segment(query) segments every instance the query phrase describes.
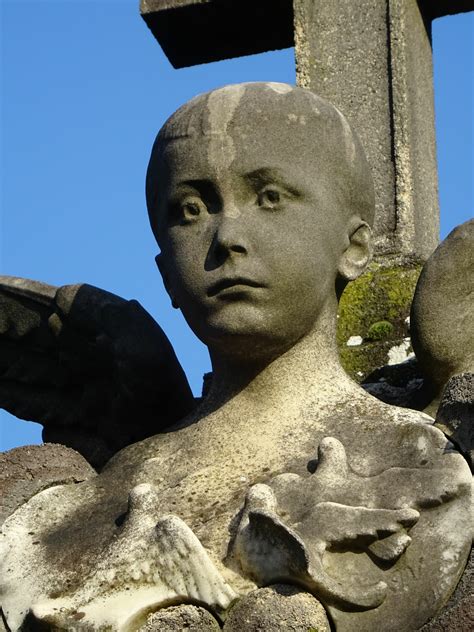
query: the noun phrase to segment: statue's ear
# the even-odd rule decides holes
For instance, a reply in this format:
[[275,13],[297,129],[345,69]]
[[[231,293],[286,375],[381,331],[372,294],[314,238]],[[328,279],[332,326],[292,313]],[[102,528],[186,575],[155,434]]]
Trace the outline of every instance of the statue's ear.
[[372,258],[373,251],[372,240],[372,232],[370,226],[365,222],[359,218],[354,218],[351,222],[349,227],[348,236],[349,243],[342,255],[339,262],[338,269],[338,273],[344,280],[349,281],[356,279],[365,271]]
[[161,253],[155,256],[155,261],[162,277],[163,282],[165,289],[169,296],[171,300],[172,305],[175,309],[179,309],[179,306],[176,301],[170,286],[168,274],[166,270],[166,266],[164,264],[163,257]]

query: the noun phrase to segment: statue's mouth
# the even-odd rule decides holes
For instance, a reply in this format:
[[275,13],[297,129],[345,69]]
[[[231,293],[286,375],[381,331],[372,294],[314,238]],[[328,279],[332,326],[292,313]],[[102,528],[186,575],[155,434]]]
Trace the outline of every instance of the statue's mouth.
[[261,288],[265,287],[263,284],[247,278],[243,277],[235,277],[229,278],[222,279],[213,284],[208,288],[207,293],[208,296],[211,297],[218,295],[226,290],[233,289],[239,290],[245,288]]

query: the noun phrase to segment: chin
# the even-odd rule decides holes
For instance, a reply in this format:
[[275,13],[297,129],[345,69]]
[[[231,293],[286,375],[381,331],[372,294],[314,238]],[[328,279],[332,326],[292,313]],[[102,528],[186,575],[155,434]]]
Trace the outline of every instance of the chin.
[[285,336],[278,336],[275,329],[269,330],[268,325],[264,329],[257,327],[246,327],[236,323],[232,327],[216,326],[207,328],[201,335],[197,334],[211,352],[216,352],[225,357],[233,358],[240,361],[253,362],[271,361],[284,353],[298,341],[289,340],[287,332]]

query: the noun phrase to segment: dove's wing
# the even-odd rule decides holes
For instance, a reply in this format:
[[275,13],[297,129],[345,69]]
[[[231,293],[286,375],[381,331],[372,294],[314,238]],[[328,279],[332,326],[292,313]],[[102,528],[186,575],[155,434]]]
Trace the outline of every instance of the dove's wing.
[[194,401],[184,373],[165,334],[149,314],[135,301],[128,301],[110,293],[86,284],[57,287],[26,279],[0,276],[0,407],[23,419],[42,423],[44,440],[62,443],[78,450],[96,467],[101,467],[116,451],[129,444],[156,433],[183,417],[193,408]]
[[[160,494],[151,484],[141,484],[131,490],[127,514],[123,523],[111,537],[77,588],[60,597],[45,598],[40,579],[34,586],[35,594],[17,596],[14,592],[2,597],[4,610],[12,629],[31,629],[86,630],[113,630],[117,632],[126,632],[140,628],[147,614],[167,605],[193,602],[203,604],[216,615],[223,613],[237,596],[192,530],[177,516],[170,514],[159,516]],[[12,548],[9,547],[4,563],[6,576],[19,586],[18,579],[31,570],[11,563]],[[44,500],[54,493],[47,490],[41,493]],[[25,620],[25,612],[29,610],[29,614]]]

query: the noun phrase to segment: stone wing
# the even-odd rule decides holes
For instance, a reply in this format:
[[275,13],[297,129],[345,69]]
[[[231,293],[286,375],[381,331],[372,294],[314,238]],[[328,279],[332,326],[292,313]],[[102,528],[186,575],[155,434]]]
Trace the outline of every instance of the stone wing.
[[193,408],[194,401],[184,373],[165,334],[149,314],[134,300],[129,301],[90,285],[82,284],[57,287],[23,278],[0,276],[0,407],[22,419],[42,423],[44,441],[66,444],[82,454],[99,469],[118,449],[154,434],[183,417]]

